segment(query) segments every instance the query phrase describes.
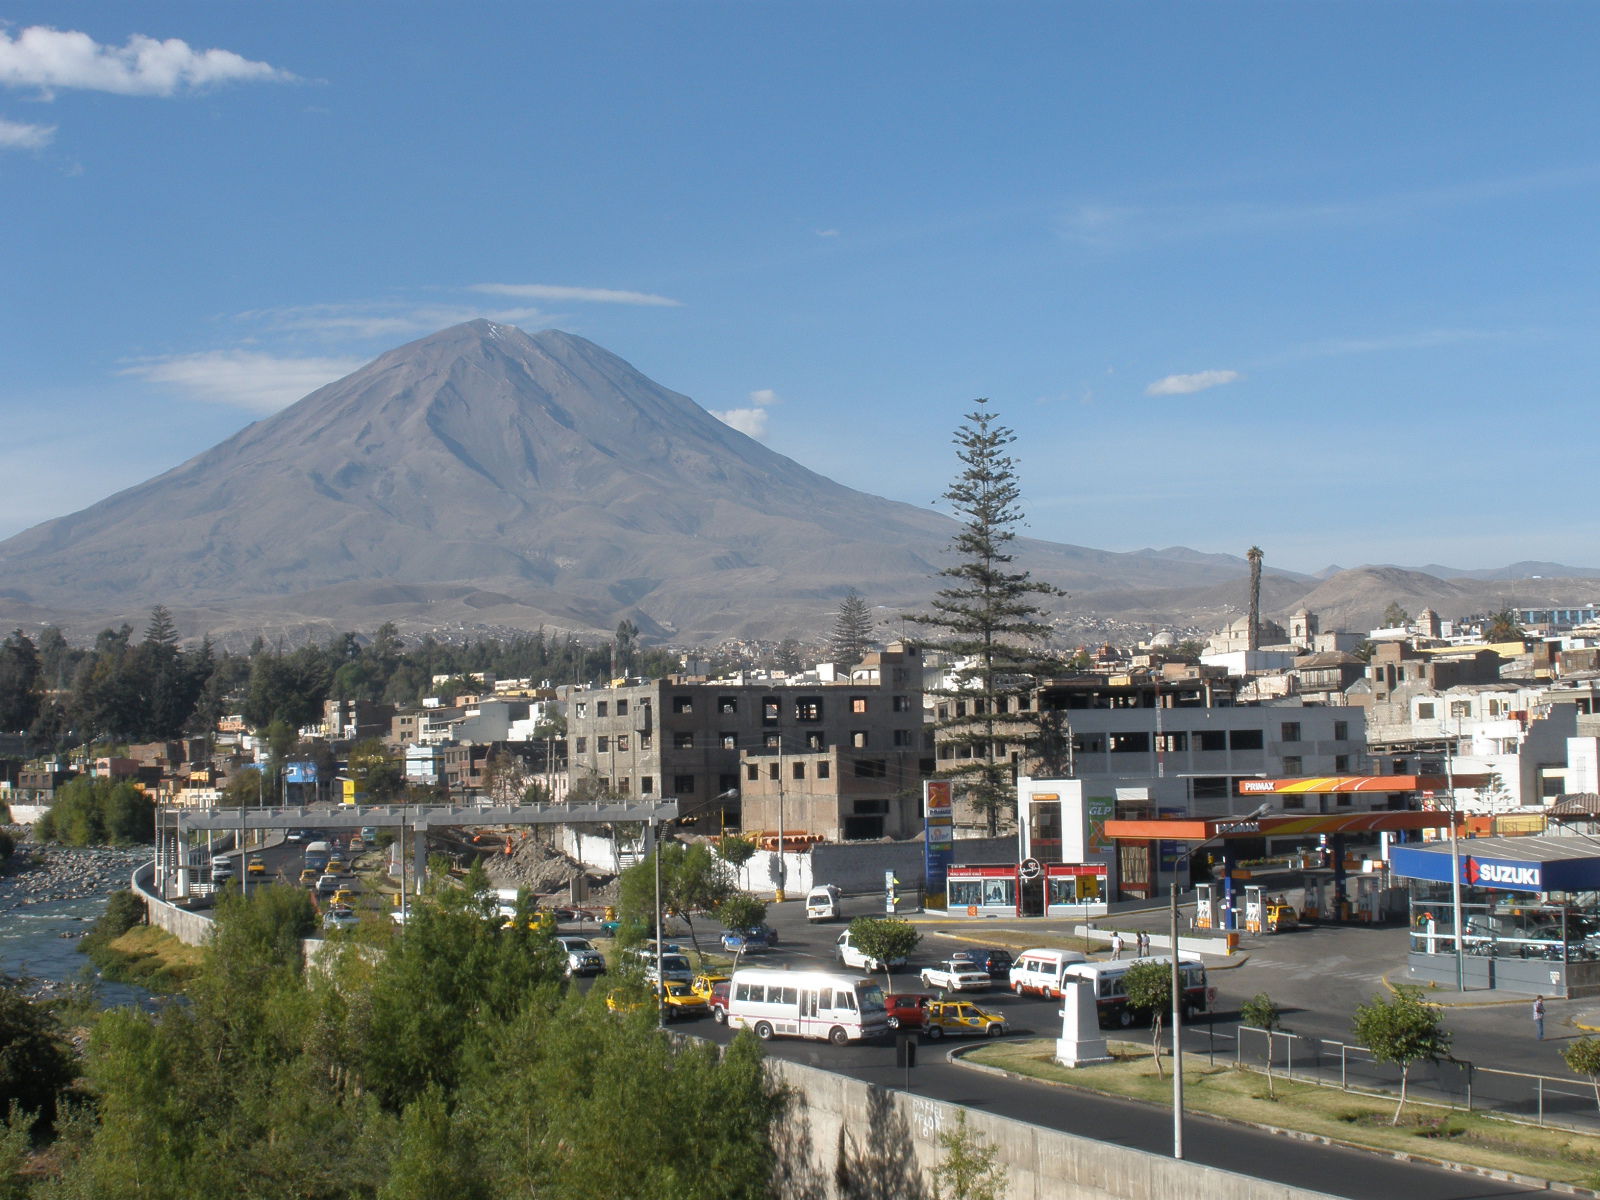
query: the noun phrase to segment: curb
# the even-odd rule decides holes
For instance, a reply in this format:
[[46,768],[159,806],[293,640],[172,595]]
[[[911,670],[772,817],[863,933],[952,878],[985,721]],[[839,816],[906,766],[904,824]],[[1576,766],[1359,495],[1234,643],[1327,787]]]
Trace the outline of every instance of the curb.
[[[1428,1006],[1443,1009],[1504,1007],[1531,1003],[1531,997],[1521,996],[1513,998],[1476,1000],[1447,1001],[1430,997],[1425,988],[1421,1003]],[[1379,975],[1380,983],[1392,994],[1398,994],[1397,985],[1391,982],[1388,972]],[[1405,984],[1400,986],[1414,986],[1421,987],[1422,985]]]
[[[1381,1158],[1430,1166],[1461,1174],[1595,1200],[1600,1197],[1600,1191],[1579,1185],[1490,1168],[1479,1167],[1408,1151],[1386,1150],[1329,1136],[1288,1129],[1234,1117],[1195,1112],[1194,1116],[1224,1124],[1268,1133],[1291,1139],[1361,1152]],[[1167,1110],[1169,1106],[1159,1105],[1114,1093],[1108,1093],[1059,1081],[1039,1078],[980,1063],[967,1063],[964,1058],[966,1052],[980,1048],[980,1044],[952,1047],[945,1057],[952,1065],[1001,1077],[1096,1095],[1104,1095],[1159,1111]]]

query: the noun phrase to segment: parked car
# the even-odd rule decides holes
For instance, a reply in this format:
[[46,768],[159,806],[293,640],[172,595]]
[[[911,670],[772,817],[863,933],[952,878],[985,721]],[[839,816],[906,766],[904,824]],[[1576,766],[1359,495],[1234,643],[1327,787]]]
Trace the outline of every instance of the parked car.
[[331,896],[341,888],[342,884],[340,876],[332,873],[324,873],[317,880],[316,889],[319,894]]
[[566,973],[570,976],[583,976],[604,974],[606,970],[605,961],[586,938],[574,936],[560,936],[553,940],[566,952],[567,962]]
[[319,873],[315,870],[309,867],[302,870],[299,877],[299,881],[302,886],[315,886],[319,877]]
[[1010,970],[1014,964],[1014,957],[1010,951],[998,948],[974,948],[954,951],[950,956],[951,960],[969,962],[986,972],[993,980],[999,980],[1004,986],[1008,982]]
[[981,1008],[977,1005],[966,1001],[929,1001],[922,1035],[934,1041],[944,1036],[1002,1036],[1006,1031],[1006,1021],[1002,1015]]
[[988,972],[973,963],[951,959],[923,969],[919,975],[924,987],[955,991],[989,990],[992,982]]
[[885,996],[885,1003],[891,1028],[921,1029],[925,1023],[927,1006],[935,998],[925,993],[892,993]]
[[355,899],[355,893],[349,888],[341,887],[332,895],[331,904],[335,906],[353,906]]
[[731,980],[722,980],[713,984],[710,995],[707,999],[714,1020],[721,1025],[726,1023],[729,994]]
[[837,886],[830,884],[824,884],[812,888],[808,894],[806,904],[806,914],[808,922],[836,921],[842,919],[841,893]]
[[696,993],[709,1000],[713,994],[718,984],[726,984],[731,981],[729,976],[718,974],[704,973],[694,977],[690,986]]
[[852,943],[850,930],[846,929],[837,936],[836,943],[836,958],[839,963],[846,967],[873,972],[904,966],[906,961],[903,955],[886,964],[868,955]]
[[768,925],[761,925],[750,929],[738,930],[731,929],[724,932],[720,941],[724,950],[730,953],[752,953],[766,950],[778,944],[778,933]]
[[711,1011],[707,1000],[693,991],[689,984],[670,980],[660,987],[658,994],[665,1020],[686,1019],[706,1016]]
[[246,874],[252,876],[264,876],[267,870],[264,858],[258,855],[252,855],[248,860],[246,867]]

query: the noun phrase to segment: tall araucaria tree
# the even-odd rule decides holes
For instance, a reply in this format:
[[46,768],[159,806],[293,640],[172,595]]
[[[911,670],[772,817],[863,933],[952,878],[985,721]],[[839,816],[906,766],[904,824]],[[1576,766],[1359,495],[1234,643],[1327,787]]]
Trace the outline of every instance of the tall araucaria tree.
[[835,664],[847,670],[860,662],[874,642],[871,610],[859,592],[852,587],[841,601],[829,645],[829,659]]
[[958,662],[945,687],[928,690],[939,700],[938,740],[954,757],[941,760],[940,776],[954,778],[973,808],[982,814],[992,837],[1015,807],[1014,750],[1024,761],[1033,755],[1042,734],[1033,698],[1036,678],[1053,670],[1042,646],[1051,629],[1036,599],[1061,595],[1059,589],[1012,568],[1015,527],[1023,519],[1016,464],[1005,448],[1015,441],[1014,431],[998,423],[987,399],[979,399],[953,438],[962,469],[943,495],[963,522],[948,548],[958,561],[938,573],[949,582],[934,595],[930,612],[906,618],[946,633],[940,645]]

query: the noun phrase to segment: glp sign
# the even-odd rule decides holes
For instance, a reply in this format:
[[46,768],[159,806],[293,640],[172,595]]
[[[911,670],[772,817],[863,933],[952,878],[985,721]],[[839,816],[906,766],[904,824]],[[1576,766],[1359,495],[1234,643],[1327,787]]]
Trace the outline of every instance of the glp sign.
[[1464,863],[1465,880],[1469,885],[1510,890],[1544,891],[1541,865],[1485,860],[1469,856]]

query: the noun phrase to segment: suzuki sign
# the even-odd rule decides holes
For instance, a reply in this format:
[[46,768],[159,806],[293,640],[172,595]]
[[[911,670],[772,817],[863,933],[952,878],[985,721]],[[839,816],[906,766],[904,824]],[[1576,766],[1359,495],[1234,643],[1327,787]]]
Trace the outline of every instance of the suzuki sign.
[[1539,892],[1545,890],[1541,866],[1537,864],[1503,862],[1467,857],[1464,866],[1465,881],[1472,886]]

